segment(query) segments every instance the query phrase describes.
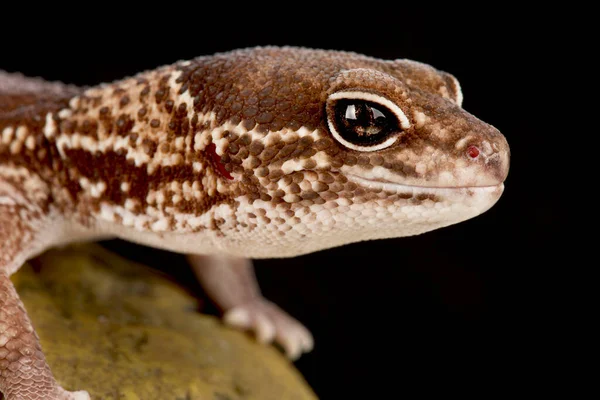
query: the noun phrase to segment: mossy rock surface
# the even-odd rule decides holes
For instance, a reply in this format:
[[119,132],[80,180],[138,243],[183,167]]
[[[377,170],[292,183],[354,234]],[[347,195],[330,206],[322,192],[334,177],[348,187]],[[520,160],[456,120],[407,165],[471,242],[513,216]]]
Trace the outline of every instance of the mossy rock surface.
[[251,336],[225,327],[217,318],[199,313],[197,300],[169,279],[150,269],[130,262],[96,245],[82,245],[48,252],[25,266],[13,276],[13,280],[33,322],[50,365],[58,381],[68,390],[88,390],[93,399],[146,400],[269,400],[313,400],[317,398],[296,369],[275,348],[258,344]]

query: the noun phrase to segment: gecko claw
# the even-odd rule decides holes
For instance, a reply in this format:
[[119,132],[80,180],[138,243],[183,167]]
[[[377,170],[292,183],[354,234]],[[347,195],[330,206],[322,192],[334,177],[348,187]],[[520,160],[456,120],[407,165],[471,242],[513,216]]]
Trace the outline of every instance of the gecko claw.
[[264,299],[258,299],[253,301],[233,308],[226,312],[223,319],[226,324],[239,329],[253,331],[259,343],[268,344],[274,342],[278,344],[284,351],[287,357],[293,360],[297,359],[303,354],[312,350],[314,341],[310,332],[298,321],[274,304]]

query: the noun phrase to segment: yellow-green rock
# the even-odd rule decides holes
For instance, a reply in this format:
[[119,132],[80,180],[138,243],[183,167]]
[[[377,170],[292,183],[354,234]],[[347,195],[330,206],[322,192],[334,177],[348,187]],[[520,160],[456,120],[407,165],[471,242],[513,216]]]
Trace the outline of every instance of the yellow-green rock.
[[293,366],[274,348],[257,344],[250,335],[224,327],[218,319],[198,313],[196,300],[167,278],[148,268],[130,262],[96,245],[82,245],[48,252],[20,269],[13,280],[33,322],[52,370],[62,386],[69,390],[88,390],[93,399],[146,400],[196,400],[267,400],[307,400],[317,398]]

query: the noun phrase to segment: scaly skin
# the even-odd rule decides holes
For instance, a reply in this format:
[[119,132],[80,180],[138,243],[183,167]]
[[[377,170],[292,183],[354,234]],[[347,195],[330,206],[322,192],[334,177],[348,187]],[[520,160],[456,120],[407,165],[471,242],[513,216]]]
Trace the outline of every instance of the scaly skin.
[[[406,60],[384,61],[353,53],[304,49],[268,47],[240,50],[173,64],[120,81],[85,89],[0,73],[0,273],[0,389],[9,399],[61,399],[69,397],[53,380],[25,312],[8,278],[25,260],[54,245],[103,237],[114,237],[187,254],[198,276],[231,325],[253,330],[262,341],[278,341],[292,358],[312,347],[312,336],[300,323],[260,296],[248,258],[289,257],[358,241],[418,234],[469,219],[489,209],[500,197],[509,166],[509,148],[501,133],[461,109],[462,95],[456,78],[424,64]],[[36,376],[46,385],[29,390]],[[25,367],[36,353],[35,369]]]

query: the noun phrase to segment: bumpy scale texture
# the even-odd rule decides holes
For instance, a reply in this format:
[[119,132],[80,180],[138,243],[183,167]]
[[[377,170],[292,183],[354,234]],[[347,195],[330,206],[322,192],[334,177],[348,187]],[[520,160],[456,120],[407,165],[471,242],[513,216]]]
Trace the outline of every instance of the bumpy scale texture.
[[[47,365],[38,339],[12,284],[5,273],[0,271],[0,353],[1,389],[7,399],[45,400],[50,399],[84,399],[87,397],[80,393],[68,393],[57,385]],[[19,392],[13,397],[13,391]]]
[[[75,240],[115,237],[189,254],[216,254],[234,257],[288,257],[358,241],[418,234],[471,218],[490,208],[500,197],[509,164],[509,147],[500,132],[462,109],[462,94],[456,78],[422,63],[406,60],[380,60],[353,53],[307,49],[266,47],[234,51],[180,62],[110,84],[83,89],[0,73],[0,222],[15,229],[0,228],[2,247],[0,270],[11,275],[24,260],[51,246]],[[11,384],[3,366],[0,390],[6,390]],[[15,294],[0,301],[2,312],[15,300]],[[0,343],[1,352],[9,345]]]

